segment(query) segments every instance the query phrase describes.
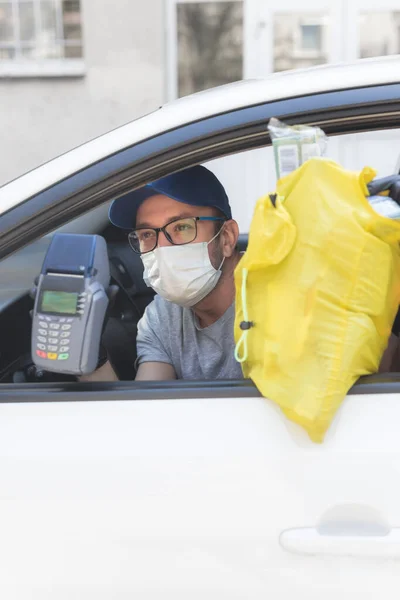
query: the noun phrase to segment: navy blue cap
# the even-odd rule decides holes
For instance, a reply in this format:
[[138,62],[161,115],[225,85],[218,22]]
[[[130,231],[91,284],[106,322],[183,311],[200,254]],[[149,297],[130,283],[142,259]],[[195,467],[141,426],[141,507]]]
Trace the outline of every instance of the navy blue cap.
[[220,210],[227,219],[232,218],[228,197],[223,186],[213,173],[201,165],[198,165],[167,176],[112,201],[109,212],[109,218],[112,224],[123,229],[131,229],[135,227],[137,210],[144,200],[154,195],[161,194],[180,202],[194,206],[205,207],[214,207]]

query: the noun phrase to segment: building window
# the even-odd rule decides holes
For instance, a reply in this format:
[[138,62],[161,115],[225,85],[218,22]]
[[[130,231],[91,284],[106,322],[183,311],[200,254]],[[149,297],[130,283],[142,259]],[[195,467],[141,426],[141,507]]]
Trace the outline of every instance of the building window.
[[301,34],[301,49],[307,51],[313,51],[317,53],[322,53],[322,26],[319,24],[303,24],[300,26]]
[[328,17],[322,13],[318,14],[308,13],[297,13],[275,13],[273,23],[274,47],[274,71],[280,71],[299,68],[304,68],[328,62],[327,37],[328,21]]
[[218,1],[177,2],[177,31],[178,97],[242,79],[243,73],[243,3],[239,1],[216,0]]
[[82,34],[80,0],[0,0],[0,76],[6,62],[11,69],[17,64],[23,75],[24,67],[28,72],[33,63],[58,63],[82,59],[83,54],[82,45]]

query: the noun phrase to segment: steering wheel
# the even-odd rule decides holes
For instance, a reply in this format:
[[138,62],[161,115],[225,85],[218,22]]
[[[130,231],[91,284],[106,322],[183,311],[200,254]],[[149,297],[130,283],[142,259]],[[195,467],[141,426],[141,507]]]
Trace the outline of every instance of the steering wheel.
[[114,293],[105,323],[102,335],[102,343],[106,350],[110,362],[119,380],[133,380],[135,376],[136,346],[137,324],[142,315],[142,312],[132,296],[121,283],[111,277],[113,287],[118,289]]

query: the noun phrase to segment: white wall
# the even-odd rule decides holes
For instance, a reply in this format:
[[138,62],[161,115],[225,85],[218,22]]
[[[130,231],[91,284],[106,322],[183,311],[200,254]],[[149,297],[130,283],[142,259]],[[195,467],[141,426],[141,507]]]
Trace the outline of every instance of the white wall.
[[0,79],[0,185],[67,150],[156,108],[164,101],[164,59],[163,0],[117,0],[113,3],[108,0],[81,0],[86,74],[83,78],[19,79]]

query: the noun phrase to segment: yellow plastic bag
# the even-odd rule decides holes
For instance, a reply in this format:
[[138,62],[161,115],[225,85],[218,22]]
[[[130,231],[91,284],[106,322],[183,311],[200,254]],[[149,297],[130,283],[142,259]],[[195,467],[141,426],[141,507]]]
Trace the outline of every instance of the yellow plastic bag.
[[237,357],[242,363],[243,375],[252,379],[262,394],[277,403],[289,418],[303,426],[313,441],[322,442],[335,413],[349,389],[360,376],[377,372],[400,301],[400,223],[378,215],[369,205],[367,183],[375,177],[375,171],[367,167],[360,173],[349,172],[331,160],[313,158],[294,172],[278,181],[276,195],[261,197],[257,203],[250,228],[248,249],[235,270],[236,298],[235,334]]

